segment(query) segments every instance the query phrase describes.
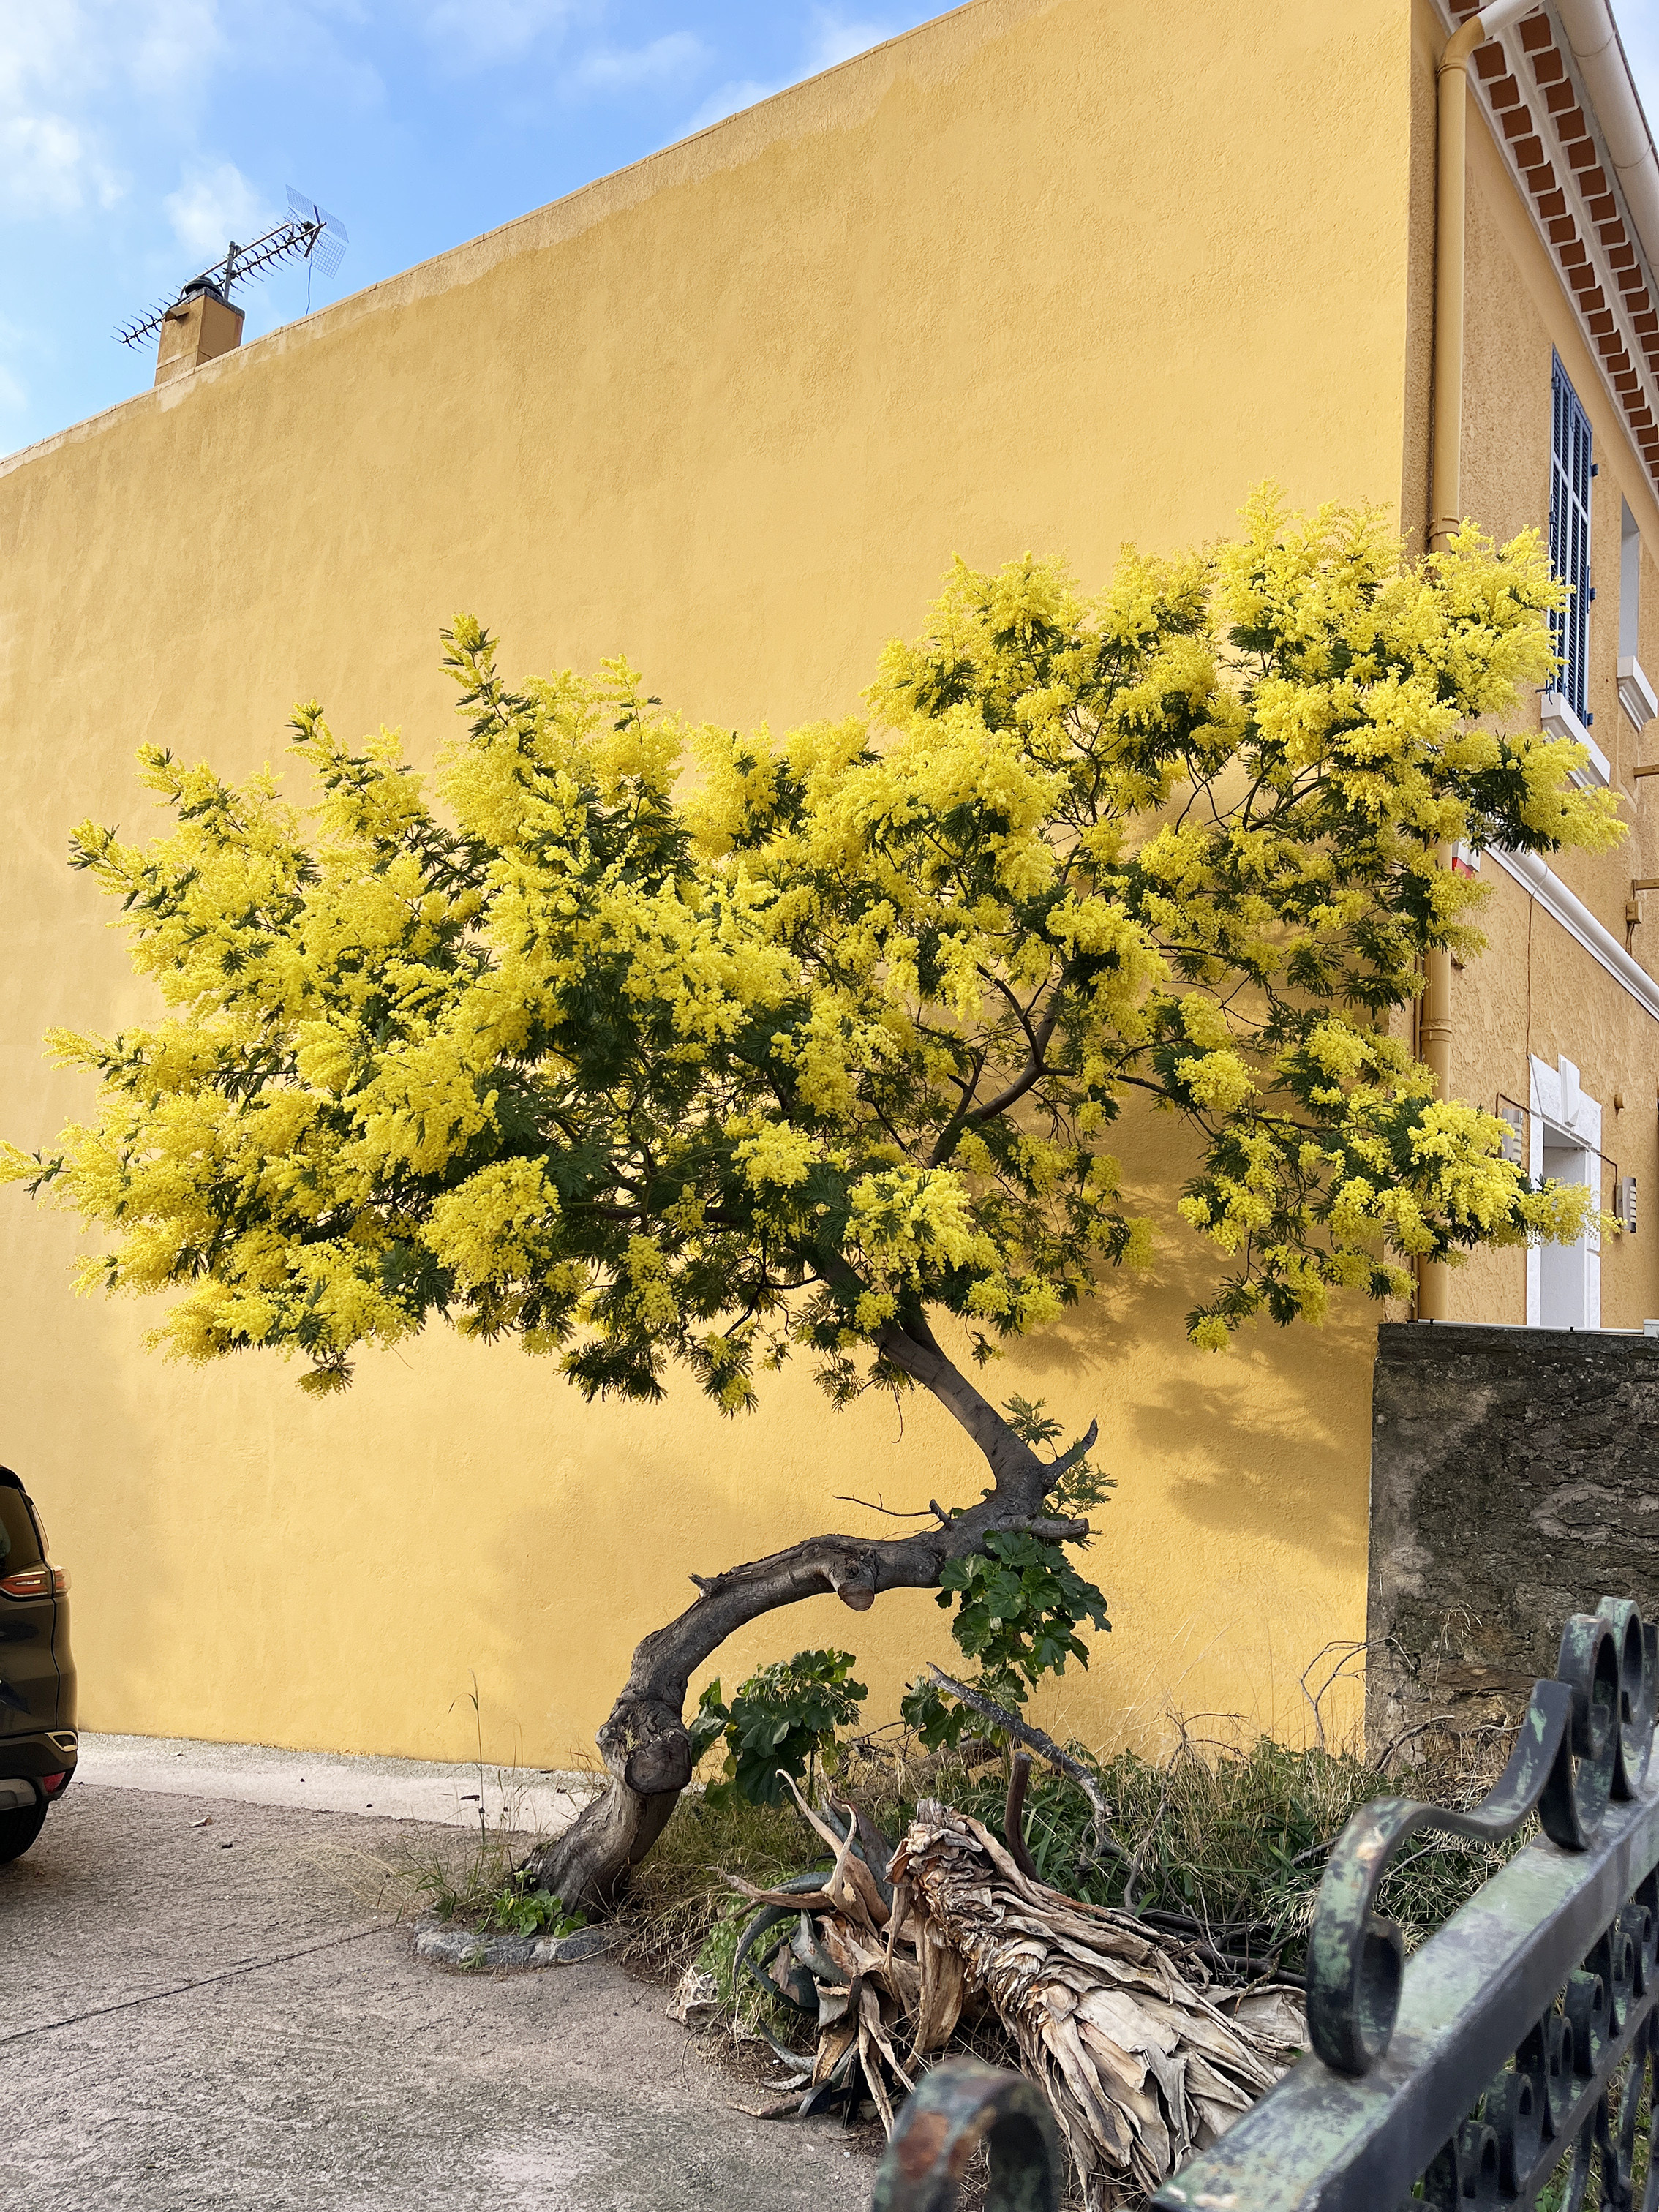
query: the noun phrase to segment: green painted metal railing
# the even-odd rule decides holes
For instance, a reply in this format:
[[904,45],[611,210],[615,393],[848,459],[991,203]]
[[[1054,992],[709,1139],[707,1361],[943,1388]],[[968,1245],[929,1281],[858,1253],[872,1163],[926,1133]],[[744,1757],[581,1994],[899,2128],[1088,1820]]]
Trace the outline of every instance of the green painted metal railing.
[[[1656,1638],[1632,1601],[1609,1599],[1567,1624],[1556,1677],[1536,1684],[1505,1773],[1477,1807],[1460,1811],[1384,1797],[1356,1814],[1333,1849],[1310,1935],[1308,1979],[1310,2052],[1278,2087],[1157,2193],[1157,2212],[1458,2212],[1511,2207],[1549,2212],[1659,2212],[1652,2117],[1659,2103],[1659,1782],[1648,1779],[1656,1715]],[[908,2101],[879,2169],[872,2212],[946,2212],[980,2144],[990,2148],[988,2212],[1056,2212],[1063,2166],[1049,2114],[1032,2084],[970,2061],[937,2068]],[[1407,1963],[1399,1929],[1376,1911],[1378,1889],[1394,1855],[1412,1839],[1437,1832],[1503,1841],[1535,1816],[1541,1831]]]

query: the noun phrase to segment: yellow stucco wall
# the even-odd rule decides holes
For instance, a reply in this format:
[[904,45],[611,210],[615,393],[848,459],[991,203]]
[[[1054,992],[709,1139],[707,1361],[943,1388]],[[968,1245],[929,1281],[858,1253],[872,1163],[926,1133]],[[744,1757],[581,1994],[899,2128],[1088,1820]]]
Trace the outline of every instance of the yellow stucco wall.
[[[1629,836],[1608,854],[1557,854],[1549,865],[1621,945],[1626,941],[1626,904],[1632,878],[1659,876],[1659,796],[1653,779],[1634,779],[1641,737],[1617,698],[1621,504],[1627,501],[1644,540],[1639,659],[1648,671],[1659,668],[1659,505],[1499,149],[1472,102],[1467,247],[1463,507],[1500,542],[1528,526],[1547,530],[1553,355],[1558,353],[1590,421],[1599,473],[1592,486],[1592,573],[1598,595],[1589,611],[1588,664],[1592,734],[1609,760]],[[1580,1068],[1585,1091],[1603,1104],[1602,1151],[1659,1201],[1659,1024],[1492,860],[1481,876],[1493,888],[1485,922],[1490,953],[1453,977],[1453,1085],[1458,1094],[1492,1109],[1499,1093],[1528,1103],[1529,1053],[1553,1066],[1563,1054]],[[1604,1241],[1601,1268],[1603,1327],[1631,1328],[1659,1313],[1659,1235],[1644,1205],[1636,1238]],[[1451,1319],[1525,1321],[1525,1255],[1514,1252],[1481,1254],[1453,1276]],[[1659,959],[1659,897],[1648,897],[1632,950],[1651,969]]]
[[[585,191],[0,465],[0,737],[6,842],[0,1129],[33,1146],[87,1102],[39,1053],[49,1024],[110,1028],[147,1012],[98,900],[63,858],[81,815],[143,827],[131,750],[155,738],[237,775],[279,754],[290,702],[314,693],[344,731],[394,722],[428,758],[447,725],[434,632],[458,605],[483,615],[526,672],[624,649],[693,715],[782,724],[852,706],[885,635],[915,629],[944,562],[1060,547],[1096,582],[1126,536],[1164,548],[1223,531],[1249,484],[1271,473],[1296,497],[1403,497],[1411,190],[1410,10],[1401,0],[985,0]],[[12,1194],[0,1206],[0,1454],[31,1482],[74,1574],[87,1725],[452,1757],[470,1748],[475,1671],[489,1749],[557,1765],[592,1735],[638,1635],[690,1597],[686,1578],[824,1527],[882,1528],[839,1492],[908,1506],[977,1487],[972,1453],[932,1405],[827,1413],[802,1375],[769,1385],[759,1415],[727,1426],[687,1392],[658,1411],[583,1407],[539,1366],[436,1334],[402,1356],[365,1358],[349,1397],[312,1405],[274,1361],[181,1372],[143,1352],[143,1313],[70,1297],[69,1227]],[[1121,1478],[1092,1560],[1118,1626],[1048,1709],[1098,1742],[1157,1740],[1166,1706],[1298,1731],[1303,1668],[1329,1639],[1363,1636],[1371,1312],[1201,1361],[1182,1344],[1195,1254],[1173,1243],[1133,1300],[1122,1286],[999,1374],[1078,1425],[1100,1413],[1103,1459]],[[884,1709],[921,1658],[949,1648],[930,1600],[901,1594],[859,1619],[827,1597],[748,1634],[724,1658],[728,1671],[815,1641],[855,1646]],[[1129,1182],[1166,1193],[1182,1165],[1142,1135],[1127,1158]]]

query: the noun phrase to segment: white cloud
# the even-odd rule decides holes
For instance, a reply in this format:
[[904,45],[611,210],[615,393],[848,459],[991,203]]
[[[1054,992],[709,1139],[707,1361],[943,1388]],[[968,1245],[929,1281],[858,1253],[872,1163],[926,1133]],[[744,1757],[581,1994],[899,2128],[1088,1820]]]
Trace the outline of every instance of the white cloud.
[[803,50],[800,69],[792,76],[769,82],[746,79],[729,81],[710,94],[690,118],[686,129],[692,131],[704,129],[730,115],[769,98],[792,83],[835,66],[893,35],[891,27],[866,20],[847,18],[830,9],[814,9],[812,29]]
[[9,0],[0,15],[0,107],[17,108],[33,99],[64,105],[101,91],[133,89],[149,96],[176,96],[204,82],[226,47],[220,20],[220,0]]
[[832,67],[883,42],[893,34],[890,26],[871,21],[845,19],[833,11],[819,9],[814,10],[815,22],[813,35],[808,48],[808,71],[820,71]]
[[14,111],[23,106],[31,96],[50,101],[98,74],[98,62],[92,44],[92,27],[76,0],[37,0],[37,4],[9,7],[0,44],[0,107]]
[[428,37],[443,46],[445,60],[457,70],[470,70],[521,57],[550,31],[562,31],[577,11],[576,0],[436,0],[427,9],[425,26]]
[[701,131],[732,114],[759,102],[784,88],[781,82],[763,82],[753,80],[737,80],[723,84],[707,98],[692,116],[686,128],[691,131]]
[[220,0],[5,0],[0,6],[0,204],[23,215],[70,216],[91,204],[107,208],[121,197],[125,185],[112,155],[112,132],[125,125],[135,102],[167,100],[179,113],[188,110],[205,83],[224,44],[218,23]]
[[64,117],[49,112],[23,112],[0,118],[0,199],[16,211],[26,214],[70,214],[82,207],[90,197],[108,205],[119,190],[114,177],[94,155],[84,134]]
[[204,82],[228,44],[219,21],[218,0],[147,0],[147,4],[134,9],[129,0],[117,0],[109,12],[125,21],[133,35],[129,68],[133,83],[140,92],[153,97],[174,97]]
[[182,246],[204,265],[223,255],[232,239],[246,244],[266,228],[273,219],[266,199],[232,162],[224,161],[211,167],[202,167],[187,171],[178,190],[166,197],[164,204],[174,234]]
[[678,82],[694,75],[707,61],[709,51],[695,33],[683,32],[664,35],[635,50],[599,49],[586,56],[571,72],[568,82],[574,88],[585,91],[615,92]]

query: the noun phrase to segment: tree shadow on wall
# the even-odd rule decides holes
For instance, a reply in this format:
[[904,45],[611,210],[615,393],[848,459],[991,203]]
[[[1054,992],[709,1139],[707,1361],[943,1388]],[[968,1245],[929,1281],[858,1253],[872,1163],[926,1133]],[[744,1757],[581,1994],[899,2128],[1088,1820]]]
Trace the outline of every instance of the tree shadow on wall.
[[1184,1340],[1184,1316],[1214,1291],[1214,1256],[1180,1234],[1161,1237],[1156,1267],[1133,1280],[1107,1279],[1096,1299],[1020,1350],[1020,1370],[1042,1384],[1075,1393],[1079,1374],[1086,1372],[1104,1433],[1138,1447],[1133,1455],[1171,1471],[1166,1493],[1171,1505],[1195,1523],[1240,1540],[1295,1547],[1364,1575],[1368,1559],[1370,1401],[1378,1309],[1356,1294],[1336,1298],[1324,1324],[1247,1324],[1226,1353],[1203,1352]]

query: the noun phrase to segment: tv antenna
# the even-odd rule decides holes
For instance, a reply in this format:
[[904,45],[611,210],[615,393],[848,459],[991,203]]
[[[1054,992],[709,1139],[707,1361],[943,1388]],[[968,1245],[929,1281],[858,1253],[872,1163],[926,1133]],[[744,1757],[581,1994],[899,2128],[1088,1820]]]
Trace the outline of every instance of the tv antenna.
[[339,219],[290,186],[288,190],[288,216],[248,245],[230,241],[226,256],[187,282],[174,297],[160,304],[141,318],[114,333],[125,345],[136,346],[158,336],[167,316],[187,301],[204,295],[228,304],[233,286],[262,276],[273,265],[302,258],[307,270],[307,311],[310,304],[310,277],[314,268],[330,278],[336,273],[349,240]]

